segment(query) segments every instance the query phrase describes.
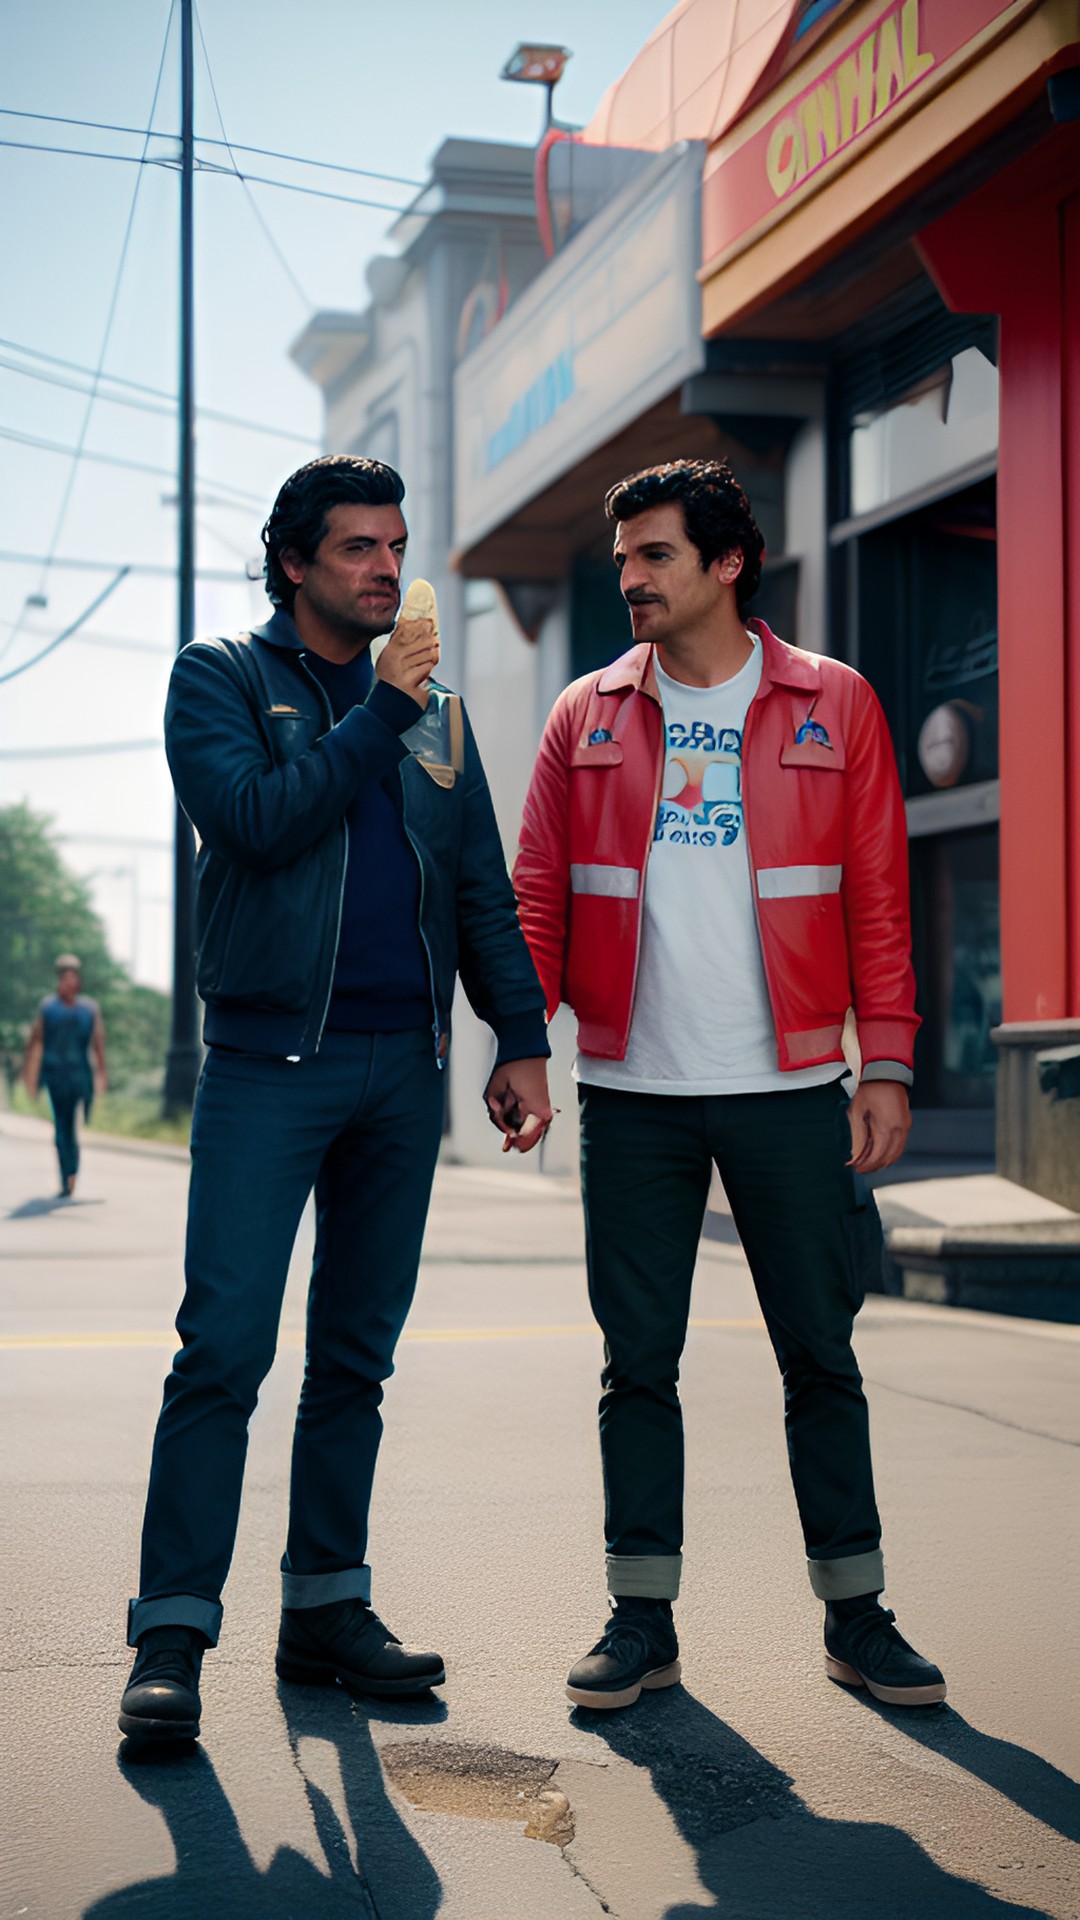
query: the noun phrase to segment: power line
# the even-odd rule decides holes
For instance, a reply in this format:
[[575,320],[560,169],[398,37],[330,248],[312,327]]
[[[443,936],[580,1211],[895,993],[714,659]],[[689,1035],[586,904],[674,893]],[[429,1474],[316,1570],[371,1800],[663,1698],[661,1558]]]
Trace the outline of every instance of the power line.
[[175,648],[167,642],[159,643],[94,632],[90,633],[79,633],[73,636],[72,644],[96,646],[108,649],[151,655],[161,658],[172,658],[175,654]]
[[74,758],[155,749],[163,751],[163,740],[159,737],[129,741],[99,742],[67,746],[57,746],[11,749],[0,749],[0,761]]
[[[96,399],[110,404],[127,406],[159,417],[170,417],[176,413],[177,397],[160,390],[140,387],[140,383],[121,380],[120,376],[102,373],[102,380],[134,388],[141,392],[156,393],[168,404],[157,406],[146,400],[99,391]],[[322,445],[317,439],[211,408],[200,407],[196,410],[203,419],[312,447]],[[88,391],[83,384],[43,370],[24,366],[0,353],[0,368],[60,388],[83,394]],[[16,351],[85,374],[91,374],[92,370],[75,363],[37,352],[33,349],[0,340],[0,347],[10,345]]]
[[[392,212],[399,215],[408,209],[399,204],[337,193],[258,175],[200,163],[197,171],[234,177],[243,182],[250,182],[343,204]],[[172,157],[143,157],[43,144],[0,139],[0,148],[5,148],[131,164],[141,167],[152,166],[179,167],[179,161]]]
[[[150,654],[162,657],[174,657],[175,649],[169,642],[156,642],[129,636],[96,632],[88,633],[80,631],[73,636],[73,643],[79,645],[94,645],[112,649]],[[10,629],[16,624],[8,620],[1,620],[0,625]],[[56,639],[55,635],[42,636],[34,634],[34,638]]]
[[206,73],[223,140],[234,174],[241,180],[249,206],[269,246],[290,284],[310,313],[314,311],[314,305],[269,226],[238,166],[232,149],[229,145],[198,8],[193,6],[194,19],[198,31]]
[[[109,345],[131,238],[142,178],[140,169],[132,194],[111,293],[101,345],[76,445],[71,452],[71,463],[39,582],[38,593],[43,596],[51,561],[60,541],[89,427],[96,395]],[[171,0],[152,97],[143,149],[143,159],[147,153],[164,71],[176,0]],[[18,624],[0,653],[2,659],[17,639],[20,629]],[[20,623],[26,611],[25,602],[20,617]]]
[[63,833],[56,836],[64,844],[83,844],[145,849],[163,852],[172,850],[172,841],[126,835],[116,835],[89,833]]
[[[111,595],[121,583],[129,571],[128,567],[121,567],[114,577],[78,617],[75,621],[53,638],[37,653],[17,667],[0,676],[0,685],[23,674],[53,652],[64,642],[74,635],[77,631]],[[13,751],[5,751],[3,758],[20,757]],[[17,636],[17,627],[8,642],[9,646]]]
[[[216,140],[206,136],[196,136],[196,145],[224,146],[233,152],[249,153],[282,161],[364,178],[368,178],[419,189],[427,183],[409,177],[286,153],[222,139]],[[0,107],[0,115],[105,131],[112,131],[140,138],[147,130],[121,125]],[[177,139],[176,135],[159,135],[155,137]]]
[[[129,470],[160,478],[175,480],[175,472],[171,469],[133,460],[129,458],[86,449],[81,446],[74,447],[9,428],[0,427],[0,438],[35,449]],[[265,504],[259,497],[225,483],[207,479],[206,484],[233,498],[221,500],[218,504],[235,508],[261,510]],[[44,563],[46,572],[51,561],[48,557]]]
[[[86,572],[114,572],[117,568],[118,562],[95,559],[78,559],[67,557],[56,557],[51,562],[52,568]],[[175,564],[135,562],[126,564],[126,572],[145,576],[175,578]],[[242,576],[232,569],[217,569],[198,567],[196,577],[214,582],[237,584],[242,577],[247,585],[253,584],[250,575]],[[0,550],[0,564],[30,565],[34,566],[42,564],[43,555],[16,550]]]

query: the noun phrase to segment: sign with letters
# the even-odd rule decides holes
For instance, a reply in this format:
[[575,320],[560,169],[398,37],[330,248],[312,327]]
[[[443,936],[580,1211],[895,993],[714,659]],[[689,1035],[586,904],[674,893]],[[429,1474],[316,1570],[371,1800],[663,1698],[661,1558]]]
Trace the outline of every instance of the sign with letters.
[[780,105],[775,95],[731,130],[709,157],[703,188],[703,257],[706,268],[714,270],[790,207],[802,201],[849,159],[892,127],[979,48],[984,34],[1027,10],[1022,1],[996,0],[892,0],[868,19],[865,11],[854,17],[851,39],[809,81],[797,71],[777,92],[788,95]]

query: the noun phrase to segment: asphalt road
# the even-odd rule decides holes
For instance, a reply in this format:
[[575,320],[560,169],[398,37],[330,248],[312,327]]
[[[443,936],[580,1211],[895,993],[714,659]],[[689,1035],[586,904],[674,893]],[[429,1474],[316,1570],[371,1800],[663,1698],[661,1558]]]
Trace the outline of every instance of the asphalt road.
[[204,1744],[173,1759],[140,1765],[119,1739],[114,1718],[131,1657],[122,1640],[151,1437],[178,1299],[186,1169],[178,1158],[87,1148],[77,1202],[56,1207],[49,1140],[37,1124],[0,1115],[0,1333],[3,1619],[1,1920],[249,1920],[435,1920],[691,1920],[955,1920],[1080,1915],[1079,1331],[874,1299],[861,1316],[857,1343],[870,1397],[892,1603],[904,1632],[947,1671],[949,1705],[917,1712],[881,1708],[825,1680],[818,1608],[807,1587],[781,1433],[779,1384],[738,1248],[703,1247],[684,1377],[689,1454],[687,1559],[678,1614],[685,1684],[612,1716],[572,1711],[561,1690],[567,1666],[596,1638],[605,1610],[594,1402],[601,1347],[585,1301],[580,1213],[574,1188],[506,1166],[440,1171],[416,1306],[389,1389],[372,1539],[376,1605],[403,1639],[445,1650],[449,1680],[438,1701],[397,1710],[276,1683],[273,1670],[290,1427],[300,1377],[307,1226],[296,1251],[279,1357],[253,1424],[245,1502],[221,1645],[204,1665]]

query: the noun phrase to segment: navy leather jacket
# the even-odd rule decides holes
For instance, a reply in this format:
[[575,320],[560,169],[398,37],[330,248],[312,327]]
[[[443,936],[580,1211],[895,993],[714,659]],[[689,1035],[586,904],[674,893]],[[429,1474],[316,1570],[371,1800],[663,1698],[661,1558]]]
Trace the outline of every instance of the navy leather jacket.
[[431,977],[433,1044],[440,1063],[447,1057],[455,976],[459,973],[473,1008],[496,1032],[499,1061],[547,1055],[542,991],[521,932],[488,787],[470,727],[457,697],[434,685],[425,713],[377,678],[367,700],[334,725],[327,695],[305,663],[303,646],[290,615],[279,609],[267,625],[235,639],[197,640],[182,650],[173,666],[165,716],[165,749],[178,796],[199,837],[196,908],[199,993],[206,1005],[205,1041],[257,1052],[305,1058],[318,1050],[331,993],[338,943],[348,839],[345,815],[362,781],[398,777],[404,826],[421,874],[419,922]]

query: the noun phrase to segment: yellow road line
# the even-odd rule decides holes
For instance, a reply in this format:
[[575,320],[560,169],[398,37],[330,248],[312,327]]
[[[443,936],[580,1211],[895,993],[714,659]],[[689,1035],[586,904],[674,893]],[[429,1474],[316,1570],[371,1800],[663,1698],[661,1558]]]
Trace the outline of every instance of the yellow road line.
[[[171,1351],[176,1347],[176,1333],[148,1330],[119,1330],[110,1332],[0,1335],[0,1351],[48,1351],[61,1350],[161,1348]],[[466,1328],[407,1328],[401,1339],[411,1343],[464,1342],[575,1335],[599,1335],[596,1325],[582,1323]],[[763,1330],[764,1323],[758,1318],[742,1319],[691,1319],[690,1328],[696,1330]],[[299,1329],[288,1329],[281,1334],[279,1345],[294,1348],[303,1347],[305,1337]]]

